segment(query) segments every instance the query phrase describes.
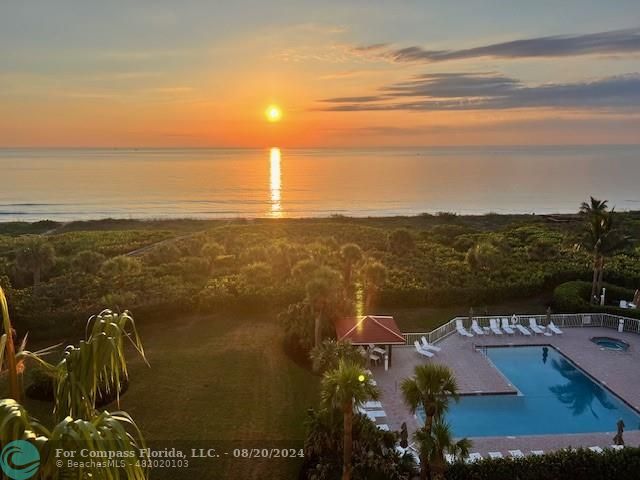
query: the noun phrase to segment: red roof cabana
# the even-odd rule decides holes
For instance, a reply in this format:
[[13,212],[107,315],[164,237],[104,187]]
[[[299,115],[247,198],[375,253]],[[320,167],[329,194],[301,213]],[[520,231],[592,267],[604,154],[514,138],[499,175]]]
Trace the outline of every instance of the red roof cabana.
[[354,345],[360,345],[364,346],[375,345],[381,345],[388,346],[388,364],[391,365],[391,357],[392,345],[405,345],[405,340],[393,317],[387,316],[367,315],[367,316],[344,318],[336,322],[336,334],[339,341],[344,340],[349,341]]

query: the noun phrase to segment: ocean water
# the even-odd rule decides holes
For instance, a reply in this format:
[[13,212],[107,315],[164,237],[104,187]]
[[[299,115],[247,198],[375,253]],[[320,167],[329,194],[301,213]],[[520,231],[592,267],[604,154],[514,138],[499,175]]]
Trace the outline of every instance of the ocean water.
[[589,195],[607,199],[620,210],[640,209],[640,146],[581,146],[577,147],[466,147],[355,149],[122,149],[0,149],[0,221],[69,220],[113,217],[124,218],[151,218],[300,217],[338,214],[354,216],[411,215],[427,212],[451,211],[463,214],[502,213],[573,213]]

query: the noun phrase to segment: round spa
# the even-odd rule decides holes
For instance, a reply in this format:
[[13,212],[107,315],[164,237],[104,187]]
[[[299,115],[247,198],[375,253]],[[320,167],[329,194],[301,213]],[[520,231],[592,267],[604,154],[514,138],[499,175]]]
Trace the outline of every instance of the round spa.
[[590,340],[599,346],[603,349],[617,351],[627,351],[629,347],[629,344],[621,340],[615,338],[607,337],[594,337]]

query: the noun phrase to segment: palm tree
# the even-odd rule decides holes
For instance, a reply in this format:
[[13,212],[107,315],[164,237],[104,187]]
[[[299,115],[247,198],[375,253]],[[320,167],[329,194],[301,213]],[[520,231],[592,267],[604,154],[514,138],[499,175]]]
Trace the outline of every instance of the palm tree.
[[355,347],[348,341],[338,341],[331,339],[326,339],[319,345],[311,350],[310,355],[312,362],[314,371],[321,373],[337,368],[340,360],[344,360],[348,362],[354,363],[362,367],[366,366],[366,359],[362,354],[359,349]]
[[387,276],[387,268],[380,262],[374,261],[366,264],[363,269],[366,295],[365,308],[368,312],[373,305],[377,294],[386,282]]
[[55,251],[52,245],[45,239],[39,236],[28,236],[19,250],[16,255],[16,262],[19,268],[33,274],[33,285],[36,286],[40,283],[42,273],[52,267],[55,263]]
[[317,269],[314,274],[312,279],[306,285],[307,298],[315,314],[314,333],[314,346],[319,346],[321,339],[321,331],[322,319],[329,307],[336,304],[341,288],[341,277],[338,272],[328,267],[324,266]]
[[615,209],[608,211],[607,200],[601,201],[592,197],[591,196],[589,205],[584,201],[579,212],[586,217],[586,233],[582,242],[582,245],[593,253],[593,268],[592,287],[590,299],[591,303],[598,303],[598,295],[602,288],[605,257],[623,246],[625,239],[615,228]]
[[350,480],[352,467],[353,431],[353,410],[368,400],[375,400],[380,397],[377,387],[372,384],[360,365],[348,361],[340,360],[336,369],[326,372],[323,377],[321,394],[324,405],[333,408],[340,408],[343,414],[343,467],[342,480]]
[[419,446],[420,452],[426,452],[425,456],[427,457],[431,473],[435,479],[443,479],[447,465],[445,454],[452,455],[456,461],[461,461],[469,455],[469,451],[471,447],[471,442],[466,438],[455,441],[452,434],[450,426],[440,418],[433,423],[431,435],[426,434],[424,430],[417,431],[415,435],[415,439]]
[[589,203],[585,202],[582,202],[580,208],[579,213],[585,215],[589,217],[596,217],[601,215],[607,212],[608,208],[608,200],[599,200],[591,196]]
[[[426,417],[423,429],[425,437],[431,438],[434,421],[439,420],[447,410],[450,399],[458,400],[458,392],[457,383],[452,371],[447,366],[430,363],[416,366],[413,377],[404,379],[401,384],[401,388],[405,402],[413,414],[422,406]],[[424,480],[430,477],[428,458],[428,452],[420,450],[421,472],[420,479]]]
[[363,256],[362,251],[358,244],[353,243],[349,243],[341,246],[340,252],[344,267],[344,275],[345,285],[350,286],[353,271],[353,267],[362,260]]

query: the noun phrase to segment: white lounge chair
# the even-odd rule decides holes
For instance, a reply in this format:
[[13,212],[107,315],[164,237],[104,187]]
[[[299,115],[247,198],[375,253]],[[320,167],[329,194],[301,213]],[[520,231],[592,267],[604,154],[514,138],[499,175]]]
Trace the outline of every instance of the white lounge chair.
[[471,329],[475,334],[480,335],[484,335],[485,333],[483,329],[478,324],[477,320],[475,318],[473,321],[472,319]]
[[447,463],[451,464],[455,463],[455,456],[451,454],[445,454],[445,459]]
[[482,455],[481,454],[477,452],[472,452],[474,453],[470,453],[466,460],[466,462],[470,463],[471,462],[475,462],[483,459]]
[[552,332],[557,335],[559,335],[563,334],[563,331],[558,328],[553,322],[554,321],[550,321],[547,327]]
[[511,326],[510,327],[509,322],[507,318],[502,318],[501,321],[501,327],[504,332],[509,335],[511,335],[515,334],[515,332]]
[[368,401],[364,403],[364,407],[365,409],[374,410],[378,410],[382,409],[382,405],[381,402],[377,401]]
[[594,452],[597,453],[603,453],[603,449],[601,447],[597,446],[591,446],[593,447],[589,447],[589,450]]
[[544,330],[537,325],[535,318],[530,318],[529,321],[529,328],[536,334],[545,334]]
[[516,458],[523,458],[524,456],[523,452],[521,450],[517,449],[515,450],[510,450],[508,451],[511,457]]
[[458,333],[459,334],[463,336],[472,337],[473,337],[473,334],[467,331],[464,327],[461,319],[457,319],[459,320],[456,320],[456,329]]
[[518,323],[517,323],[513,325],[522,335],[527,336],[531,336],[531,332],[524,326]]
[[490,319],[490,328],[493,333],[497,335],[502,335],[503,333],[499,327],[499,326],[496,319]]
[[544,455],[544,451],[542,450],[533,450],[532,449],[531,454],[535,456],[539,456]]
[[621,450],[625,448],[625,446],[623,445],[611,445],[610,448],[614,450]]
[[375,422],[377,418],[385,417],[387,416],[384,410],[376,410],[374,411],[366,411],[363,413],[373,421]]
[[488,452],[489,457],[492,459],[498,459],[503,458],[503,456],[501,452]]
[[421,339],[421,345],[424,351],[425,350],[430,350],[435,352],[439,352],[443,349],[440,349],[442,348],[429,343],[426,338],[427,337],[422,336]]
[[426,357],[430,358],[434,356],[435,355],[431,352],[423,349],[419,342],[416,340],[414,343],[415,348],[418,353]]
[[388,425],[386,424],[380,424],[376,425],[378,429],[385,431],[390,431],[390,429]]

